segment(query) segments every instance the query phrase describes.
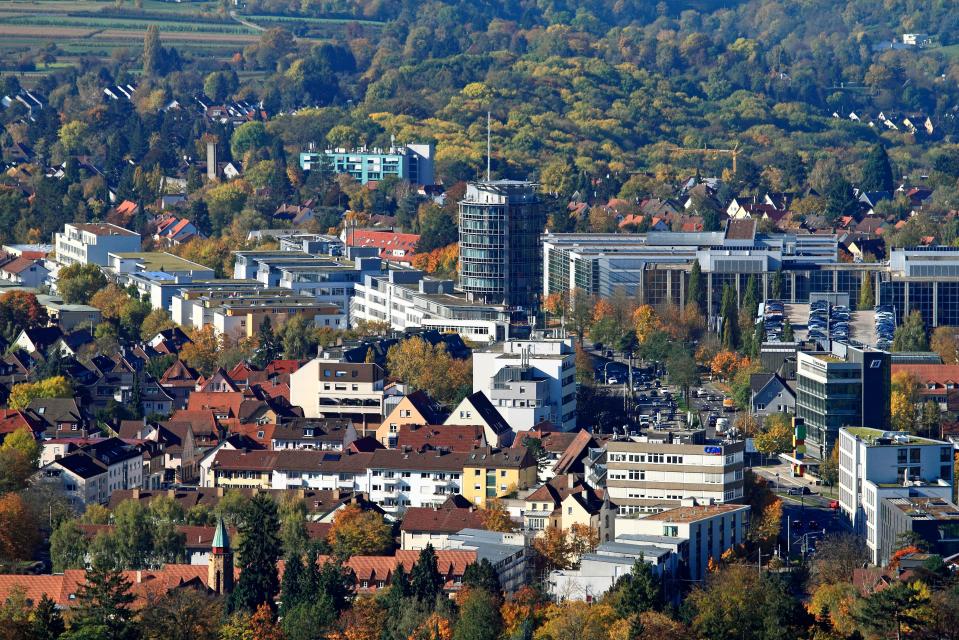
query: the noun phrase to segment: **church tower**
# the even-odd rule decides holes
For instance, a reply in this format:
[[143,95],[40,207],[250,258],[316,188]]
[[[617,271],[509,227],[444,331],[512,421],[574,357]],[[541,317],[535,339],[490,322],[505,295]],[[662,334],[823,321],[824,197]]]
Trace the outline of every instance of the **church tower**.
[[233,555],[228,534],[222,516],[218,521],[212,543],[212,548],[208,566],[208,588],[219,594],[229,594],[233,589],[234,576]]

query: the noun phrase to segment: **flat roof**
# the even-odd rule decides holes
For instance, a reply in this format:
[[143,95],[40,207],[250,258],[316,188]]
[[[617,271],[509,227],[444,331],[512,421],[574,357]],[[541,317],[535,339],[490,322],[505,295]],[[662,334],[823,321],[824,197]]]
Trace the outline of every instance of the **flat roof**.
[[74,228],[83,231],[99,236],[132,236],[139,237],[138,233],[126,229],[109,223],[97,222],[99,223],[66,223]]
[[923,520],[959,521],[959,506],[953,503],[937,497],[896,497],[884,499],[891,505],[912,519]]
[[710,518],[737,510],[748,509],[748,505],[734,504],[717,504],[718,505],[683,506],[671,509],[647,516],[645,520],[653,521],[672,522],[693,522]]
[[[950,445],[946,442],[917,436],[901,431],[886,431],[878,429],[866,427],[843,427],[843,429],[858,439],[865,441],[872,446],[899,446],[911,444],[915,445],[919,444],[924,445]],[[883,443],[877,443],[876,440],[882,438],[886,438],[890,440],[889,444]]]
[[172,269],[177,270],[187,269],[194,270],[201,270],[214,271],[211,267],[197,263],[169,253],[163,252],[123,252],[121,253],[110,253],[109,256],[115,256],[123,260],[134,260],[144,263],[144,272],[164,272]]

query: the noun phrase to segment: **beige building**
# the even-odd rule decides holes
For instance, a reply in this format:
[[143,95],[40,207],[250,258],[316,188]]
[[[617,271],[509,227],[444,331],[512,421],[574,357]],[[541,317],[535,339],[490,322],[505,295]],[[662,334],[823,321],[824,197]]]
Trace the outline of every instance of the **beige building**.
[[593,486],[605,486],[610,500],[616,504],[621,515],[636,513],[654,513],[679,506],[683,500],[695,499],[702,504],[736,502],[743,498],[744,442],[723,442],[706,440],[703,431],[687,432],[652,432],[648,435],[608,441],[603,449],[592,450],[584,463],[587,469],[587,482]]
[[483,391],[477,391],[464,398],[447,418],[444,424],[451,425],[479,425],[483,427],[486,440],[489,445],[495,447],[504,447],[509,446],[514,442],[515,432],[487,397]]
[[384,372],[380,366],[372,363],[346,363],[328,359],[315,358],[290,375],[290,399],[292,404],[302,408],[306,418],[329,417],[348,418],[366,428],[380,425],[382,419]]
[[616,509],[609,502],[604,494],[585,485],[575,474],[555,477],[538,488],[525,498],[523,516],[524,528],[535,535],[539,535],[550,527],[566,531],[575,525],[585,526],[598,533],[600,542],[608,542],[614,540]]
[[402,398],[390,413],[384,418],[382,424],[376,429],[376,440],[388,448],[395,448],[400,427],[404,425],[414,425],[421,426],[441,424],[443,420],[441,410],[427,394],[421,391],[417,391]]

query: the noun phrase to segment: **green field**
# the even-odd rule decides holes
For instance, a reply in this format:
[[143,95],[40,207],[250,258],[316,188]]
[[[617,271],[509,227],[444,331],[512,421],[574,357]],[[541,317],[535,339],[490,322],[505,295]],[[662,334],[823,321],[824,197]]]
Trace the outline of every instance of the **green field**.
[[[144,0],[140,10],[127,0],[119,8],[110,0],[0,0],[0,74],[15,73],[24,80],[36,79],[55,69],[75,63],[77,56],[109,57],[117,48],[138,48],[147,29],[151,24],[159,27],[163,42],[184,52],[199,53],[225,60],[260,38],[262,30],[277,27],[287,28],[301,40],[318,41],[335,35],[348,23],[357,23],[366,28],[379,28],[383,23],[367,20],[261,15],[239,15],[248,25],[220,12],[219,2],[163,2],[159,0]],[[56,60],[42,62],[33,56],[52,43],[62,52]],[[33,68],[23,66],[28,61],[33,61]]]

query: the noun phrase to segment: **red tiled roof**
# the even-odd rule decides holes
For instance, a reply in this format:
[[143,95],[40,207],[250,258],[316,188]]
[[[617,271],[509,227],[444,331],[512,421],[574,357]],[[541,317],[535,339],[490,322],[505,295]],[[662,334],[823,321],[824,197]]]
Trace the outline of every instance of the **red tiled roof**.
[[450,451],[463,452],[486,446],[484,427],[478,425],[400,425],[397,434],[397,449],[409,447],[416,451],[445,448]]
[[[932,383],[945,389],[947,384],[955,385],[955,388],[959,388],[959,365],[955,364],[899,364],[893,363],[891,370],[891,374],[904,373],[912,374],[924,385]],[[919,389],[924,392],[927,389]]]
[[195,391],[189,395],[187,410],[191,411],[206,410],[213,410],[217,413],[221,413],[228,414],[228,417],[239,417],[241,405],[245,398],[243,393],[238,391],[226,392],[199,392]]
[[473,509],[454,508],[444,509],[436,509],[428,507],[412,507],[405,510],[400,530],[406,532],[456,533],[466,528],[481,529],[486,529],[481,512]]
[[417,244],[420,238],[418,234],[401,233],[389,231],[379,231],[356,229],[348,232],[347,245],[362,247],[378,247],[381,258],[396,261],[410,261],[415,253]]

